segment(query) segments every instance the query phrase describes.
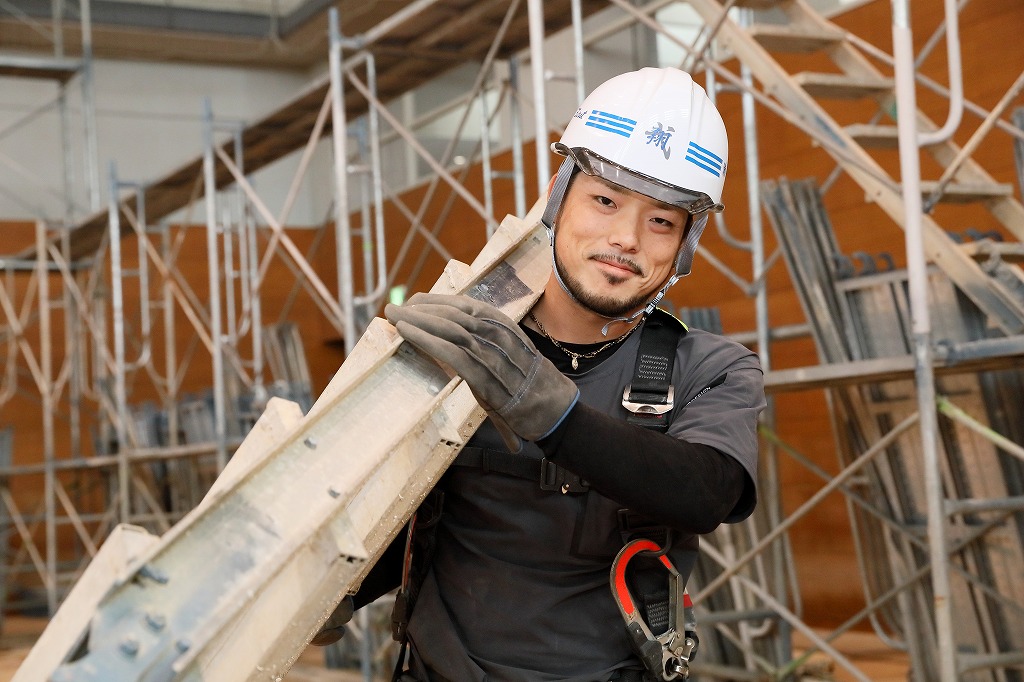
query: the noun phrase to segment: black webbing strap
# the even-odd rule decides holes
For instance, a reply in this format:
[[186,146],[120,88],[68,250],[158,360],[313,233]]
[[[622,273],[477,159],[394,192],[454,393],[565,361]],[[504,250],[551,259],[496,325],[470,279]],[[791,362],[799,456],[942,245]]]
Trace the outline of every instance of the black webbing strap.
[[671,381],[679,338],[686,330],[684,325],[666,312],[656,309],[644,323],[632,380],[623,392],[623,405],[629,412],[626,422],[658,431],[667,431],[669,414],[674,404],[674,391]]
[[579,493],[589,491],[589,484],[578,476],[544,458],[538,460],[522,454],[471,446],[463,448],[451,466],[473,467],[489,472],[495,472],[527,480],[536,481],[543,490],[559,491],[563,493]]

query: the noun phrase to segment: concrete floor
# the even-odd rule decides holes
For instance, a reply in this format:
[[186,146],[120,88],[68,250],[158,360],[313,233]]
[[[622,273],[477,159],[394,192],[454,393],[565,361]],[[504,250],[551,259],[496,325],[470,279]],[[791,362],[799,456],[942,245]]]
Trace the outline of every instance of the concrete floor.
[[[887,648],[871,633],[851,632],[841,637],[832,644],[853,662],[874,682],[907,682],[909,669],[906,655]],[[9,617],[4,619],[0,640],[0,682],[8,682],[45,626],[46,619]],[[283,682],[362,682],[364,678],[356,671],[327,670],[323,664],[323,651],[311,646],[303,654],[285,678]],[[829,681],[842,682],[855,679],[849,673],[821,654],[816,654],[804,669],[803,682]],[[805,643],[797,636],[794,640],[794,648],[798,652]]]
[[[18,617],[4,617],[0,634],[0,682],[9,682],[36,640],[46,626],[47,619]],[[283,682],[364,682],[362,677],[357,671],[327,670],[323,663],[323,651],[315,647],[309,647],[285,677]]]

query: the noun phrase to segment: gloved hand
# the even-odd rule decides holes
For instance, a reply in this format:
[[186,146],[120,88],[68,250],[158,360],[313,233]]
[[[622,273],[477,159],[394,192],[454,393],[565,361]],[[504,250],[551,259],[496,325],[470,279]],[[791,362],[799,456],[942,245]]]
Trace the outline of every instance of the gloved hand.
[[345,626],[352,618],[354,611],[354,602],[351,595],[345,595],[328,619],[314,636],[310,643],[316,646],[325,646],[335,643],[345,635]]
[[537,440],[553,431],[575,404],[579,395],[577,386],[540,353],[517,324],[493,306],[465,296],[430,294],[416,294],[402,306],[386,305],[384,313],[403,338],[462,378],[469,386],[477,400],[488,413],[511,451],[516,452],[521,448],[520,438],[530,441]]

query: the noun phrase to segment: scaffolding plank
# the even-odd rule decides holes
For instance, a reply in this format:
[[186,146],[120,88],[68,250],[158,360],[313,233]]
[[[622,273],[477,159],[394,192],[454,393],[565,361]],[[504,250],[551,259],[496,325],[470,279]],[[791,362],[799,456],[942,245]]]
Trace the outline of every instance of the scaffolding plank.
[[[853,124],[845,127],[846,132],[863,147],[875,149],[898,149],[898,130],[896,126],[892,125],[866,124]],[[945,142],[929,142],[921,146],[928,148],[935,147]]]
[[[888,358],[877,358],[843,363],[819,365],[769,371],[765,377],[765,391],[771,393],[780,393],[827,388],[836,388],[867,383],[907,380],[914,380],[914,358],[910,354]],[[937,359],[935,363],[936,375],[947,375],[1019,368],[1024,357],[1024,343],[1017,349],[1003,347],[993,348],[991,352],[964,359]]]
[[[1007,183],[969,182],[952,182],[945,187],[939,201],[949,203],[958,203],[962,204],[1011,197],[1013,196],[1013,186]],[[935,190],[938,185],[937,181],[922,181],[920,185],[922,194],[927,198]]]
[[82,66],[81,60],[60,58],[27,57],[15,55],[0,55],[0,76],[5,76],[21,78],[44,79],[55,80],[62,83],[66,83],[78,73]]
[[792,79],[812,97],[834,99],[856,99],[875,96],[893,91],[894,81],[888,78],[860,76],[853,76],[842,74],[806,72],[793,75]]
[[978,261],[987,261],[994,258],[1006,263],[1024,264],[1024,244],[1016,243],[999,242],[988,239],[962,244],[961,249],[966,254]]
[[764,47],[771,52],[790,53],[813,52],[831,47],[842,41],[844,37],[842,33],[838,31],[810,27],[782,24],[756,24],[749,28],[750,34]]

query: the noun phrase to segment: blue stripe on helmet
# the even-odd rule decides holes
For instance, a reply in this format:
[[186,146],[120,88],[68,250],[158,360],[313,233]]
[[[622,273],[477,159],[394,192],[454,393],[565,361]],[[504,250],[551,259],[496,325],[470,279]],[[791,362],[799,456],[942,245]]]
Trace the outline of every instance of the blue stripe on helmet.
[[632,134],[637,123],[635,120],[601,111],[593,110],[584,125],[608,132],[614,133],[629,138]]
[[691,141],[688,145],[685,160],[690,162],[707,171],[716,177],[720,177],[723,169],[723,161],[721,157],[698,145]]

